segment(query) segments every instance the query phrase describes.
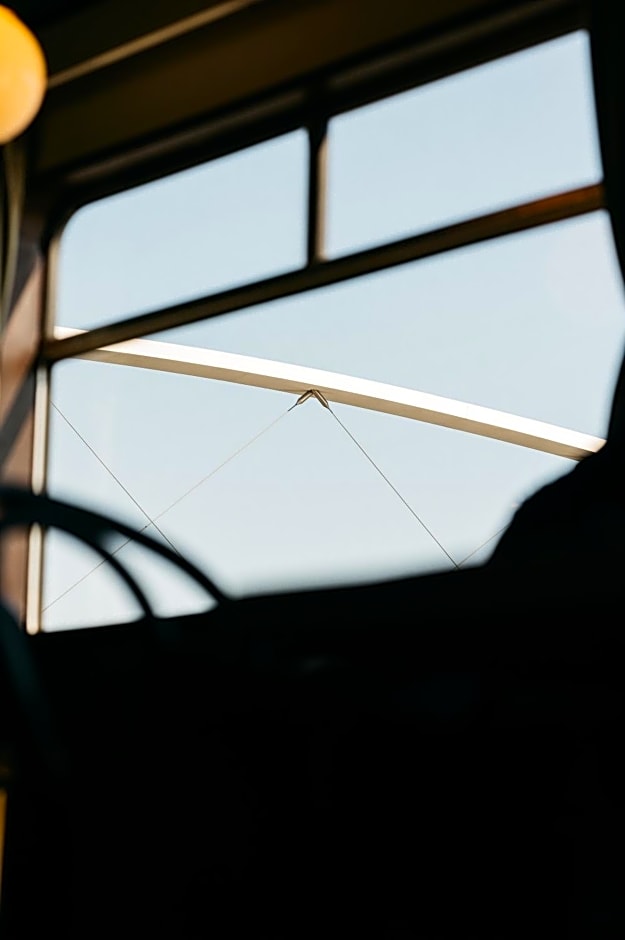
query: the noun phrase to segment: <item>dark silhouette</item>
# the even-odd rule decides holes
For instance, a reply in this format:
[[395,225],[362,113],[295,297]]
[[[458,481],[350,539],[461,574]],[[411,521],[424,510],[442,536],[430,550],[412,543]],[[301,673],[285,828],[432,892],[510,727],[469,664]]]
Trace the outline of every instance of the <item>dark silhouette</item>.
[[[141,621],[120,627],[25,637],[3,612],[1,623],[0,742],[10,799],[1,934],[11,940],[56,933],[65,937],[135,936],[301,938],[525,938],[531,936],[611,938],[624,935],[623,876],[624,783],[619,752],[623,729],[623,681],[625,378],[620,374],[605,448],[524,503],[486,566],[381,584],[229,600],[188,563],[135,532],[136,540],[185,568],[209,592],[218,593],[219,606],[204,616],[158,619],[132,576],[118,567],[144,609]],[[607,0],[590,4],[595,86],[608,200],[621,265],[625,258],[624,127],[625,59]],[[0,528],[37,521],[64,529],[104,552],[106,533],[123,529],[103,518],[29,493],[1,491]]]

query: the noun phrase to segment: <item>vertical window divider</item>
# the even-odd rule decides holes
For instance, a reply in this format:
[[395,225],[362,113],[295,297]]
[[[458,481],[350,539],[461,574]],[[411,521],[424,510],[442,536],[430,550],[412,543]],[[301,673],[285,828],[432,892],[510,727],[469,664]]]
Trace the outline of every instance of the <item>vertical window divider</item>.
[[325,250],[325,232],[327,189],[327,139],[328,121],[326,115],[319,115],[308,125],[309,157],[308,191],[307,240],[307,266],[310,267],[324,260]]

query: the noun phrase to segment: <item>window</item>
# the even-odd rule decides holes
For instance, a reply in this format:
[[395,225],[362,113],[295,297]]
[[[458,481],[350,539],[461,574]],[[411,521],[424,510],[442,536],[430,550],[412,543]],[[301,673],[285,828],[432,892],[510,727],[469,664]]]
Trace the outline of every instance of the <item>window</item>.
[[343,115],[331,123],[329,154],[329,251],[334,254],[377,243],[598,181],[602,175],[595,131],[588,42],[585,35],[580,33],[535,47]]
[[[330,413],[313,399],[290,411],[296,397],[279,392],[94,362],[67,362],[57,367],[53,394],[50,492],[111,514],[141,529],[154,519],[147,532],[168,541],[208,572],[225,591],[238,596],[255,591],[364,580],[446,568],[470,555],[475,563],[489,554],[493,536],[505,526],[519,501],[539,484],[563,472],[570,461],[506,443],[335,404]],[[132,616],[122,591],[113,589],[111,578],[96,560],[69,549],[59,537],[49,549],[43,620],[48,629],[91,619]],[[164,602],[162,583],[152,582],[155,603]],[[139,552],[129,545],[119,551],[120,562]],[[184,585],[168,587],[187,605]],[[344,428],[355,437],[372,460],[367,459]],[[188,603],[204,600],[196,595]]]
[[[606,217],[591,200],[581,216],[500,237],[464,241],[384,271],[376,248],[347,275],[337,265],[348,252],[581,187],[591,190],[600,178],[586,38],[579,33],[332,119],[329,132],[328,261],[305,258],[305,132],[293,134],[88,207],[75,216],[62,239],[58,324],[80,330],[259,280],[250,309],[152,334],[150,343],[173,344],[173,356],[209,349],[350,375],[507,412],[599,438],[605,433],[609,403],[625,331],[624,311]],[[537,487],[572,467],[569,458],[332,401],[330,410],[313,397],[297,407],[294,390],[252,387],[187,374],[121,365],[124,355],[106,353],[104,362],[66,360],[53,366],[49,492],[110,512],[171,542],[232,594],[300,586],[377,579],[485,560],[518,504]],[[86,625],[94,610],[103,622],[134,616],[125,597],[113,593],[102,566],[57,538],[49,540],[43,605],[45,629]],[[132,546],[115,545],[147,579],[162,610],[189,610],[205,600],[149,571]]]
[[285,361],[350,374],[451,397],[602,436],[606,432],[609,407],[625,333],[622,291],[606,213],[598,213],[491,241],[241,312],[154,335],[157,340]]
[[57,321],[85,329],[157,307],[182,302],[196,295],[215,291],[300,266],[304,261],[305,241],[304,217],[306,154],[304,132],[298,132],[152,183],[85,207],[71,219],[64,233],[60,258]]

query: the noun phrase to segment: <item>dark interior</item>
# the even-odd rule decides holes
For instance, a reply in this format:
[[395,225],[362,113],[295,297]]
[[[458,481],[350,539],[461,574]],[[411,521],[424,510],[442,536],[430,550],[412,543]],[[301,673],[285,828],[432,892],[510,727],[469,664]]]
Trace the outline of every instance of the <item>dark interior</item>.
[[[605,447],[523,503],[487,564],[471,569],[367,585],[228,599],[199,572],[190,572],[219,603],[208,614],[159,619],[148,608],[136,623],[55,634],[26,634],[11,602],[0,608],[0,781],[8,795],[0,927],[7,940],[57,934],[66,937],[234,937],[517,938],[532,936],[614,938],[623,936],[623,776],[618,755],[623,728],[623,665],[625,393],[620,372]],[[625,69],[614,11],[607,2],[533,4],[476,2],[363,4],[358,23],[351,3],[294,3],[266,0],[220,22],[50,88],[43,110],[26,136],[28,158],[15,297],[64,221],[78,205],[315,119],[320,106],[333,113],[581,25],[590,30],[607,209],[621,266],[625,260],[625,199],[621,170],[625,142]],[[13,4],[47,46],[51,75],[210,4],[60,2]],[[112,520],[35,494],[31,479],[2,474],[0,536],[38,524],[63,529],[105,552]],[[3,423],[3,453],[11,455],[31,403],[32,377],[48,356],[42,315],[32,327],[33,360]],[[218,56],[248,55],[232,81],[184,96],[205,54]],[[186,563],[143,536],[144,549],[159,551],[173,565]],[[352,24],[339,43],[328,27]],[[159,109],[159,90],[170,82],[174,90]],[[434,36],[440,41],[436,57],[422,52]]]

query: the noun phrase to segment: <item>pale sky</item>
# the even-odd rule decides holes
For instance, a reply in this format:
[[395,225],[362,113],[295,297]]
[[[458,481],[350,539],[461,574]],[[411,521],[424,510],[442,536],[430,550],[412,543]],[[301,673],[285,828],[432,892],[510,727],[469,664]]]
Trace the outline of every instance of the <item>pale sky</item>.
[[[606,214],[597,214],[484,244],[153,337],[159,339],[324,368],[457,398],[603,436],[625,332],[625,308]],[[342,116],[330,124],[327,254],[335,255],[601,179],[586,36],[579,33]],[[374,579],[447,568],[449,560],[329,414],[314,400],[292,411],[157,522],[173,543],[231,593]],[[57,323],[81,329],[298,267],[304,262],[307,151],[303,131],[87,207],[73,217],[62,238]],[[293,396],[198,379],[88,362],[68,362],[54,368],[52,400],[152,518],[159,514],[293,404]],[[543,483],[571,469],[571,462],[519,447],[344,406],[333,409],[457,563],[506,525],[519,502]],[[94,567],[94,557],[53,535],[47,552],[44,623],[50,628],[131,619],[135,612],[122,587],[101,567],[55,603],[51,603]],[[53,408],[48,491],[142,527],[145,517]],[[149,570],[134,547],[118,553],[145,578],[160,611],[190,609],[202,601],[159,567]],[[486,559],[497,541],[491,541],[471,561]]]

